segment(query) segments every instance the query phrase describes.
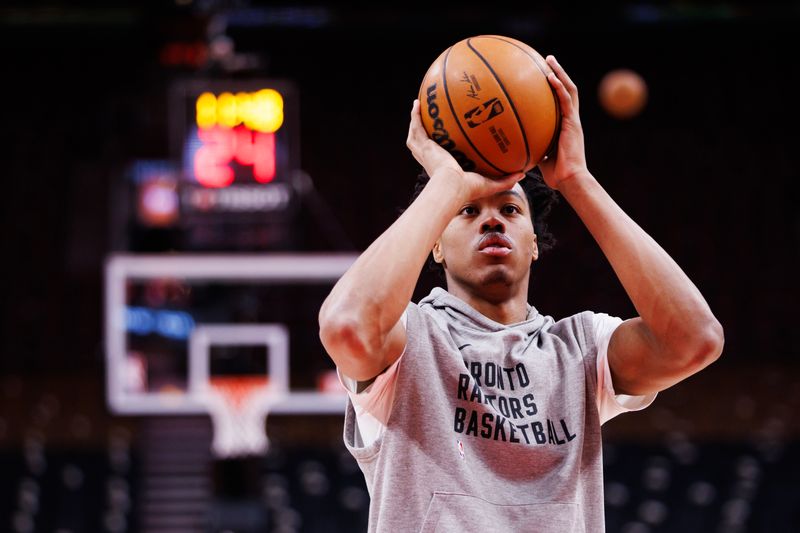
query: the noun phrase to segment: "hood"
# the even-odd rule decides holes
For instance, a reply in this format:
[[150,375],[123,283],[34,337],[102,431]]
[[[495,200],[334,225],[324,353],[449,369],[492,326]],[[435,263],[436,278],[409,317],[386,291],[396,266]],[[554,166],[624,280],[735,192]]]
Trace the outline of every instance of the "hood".
[[553,319],[542,315],[531,305],[527,306],[528,312],[525,321],[507,325],[497,322],[485,316],[466,303],[440,287],[436,287],[424,298],[419,303],[419,308],[429,306],[439,313],[444,313],[454,322],[462,327],[485,332],[495,332],[511,330],[517,330],[529,336],[534,336]]

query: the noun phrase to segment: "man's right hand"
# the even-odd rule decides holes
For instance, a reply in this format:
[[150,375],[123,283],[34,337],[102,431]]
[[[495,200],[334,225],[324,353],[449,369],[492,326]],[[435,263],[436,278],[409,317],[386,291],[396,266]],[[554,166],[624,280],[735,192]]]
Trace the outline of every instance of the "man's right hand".
[[413,103],[408,136],[406,144],[414,157],[422,166],[431,179],[452,179],[461,201],[465,202],[511,189],[515,183],[524,178],[524,173],[520,172],[494,179],[485,177],[477,173],[464,171],[452,155],[428,136],[421,121],[419,100],[415,99]]
[[475,173],[463,171],[451,154],[428,137],[421,122],[419,102],[415,101],[412,111],[407,145],[416,159],[428,173],[430,180],[423,191],[395,222],[372,243],[336,284],[320,310],[320,339],[342,374],[360,381],[370,380],[397,360],[403,352],[407,339],[401,317],[411,298],[421,270],[433,246],[452,219],[467,202],[509,189],[525,175],[521,173],[497,179],[490,179]]

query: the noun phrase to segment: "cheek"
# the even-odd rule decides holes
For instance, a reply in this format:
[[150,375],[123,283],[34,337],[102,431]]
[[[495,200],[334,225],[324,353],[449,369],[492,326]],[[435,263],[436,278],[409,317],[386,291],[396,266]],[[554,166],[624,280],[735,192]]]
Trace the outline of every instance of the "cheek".
[[449,258],[451,262],[463,256],[465,251],[468,246],[468,240],[465,236],[463,231],[460,231],[451,224],[451,225],[447,227],[440,238],[440,250],[445,259]]
[[523,243],[524,249],[528,251],[531,255],[536,245],[536,239],[532,224],[523,228],[522,236],[520,242]]

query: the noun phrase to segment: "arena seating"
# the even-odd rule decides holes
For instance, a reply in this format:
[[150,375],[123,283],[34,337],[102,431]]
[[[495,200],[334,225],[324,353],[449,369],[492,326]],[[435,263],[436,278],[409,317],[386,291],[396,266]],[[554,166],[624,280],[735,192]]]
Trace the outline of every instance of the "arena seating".
[[[210,454],[211,424],[207,417],[128,419],[110,416],[101,400],[101,385],[81,385],[83,396],[70,397],[77,385],[27,381],[22,388],[5,378],[0,384],[0,532],[29,533],[212,531],[260,531],[322,533],[366,531],[369,499],[360,469],[340,442],[341,417],[316,420],[305,429],[299,421],[272,419],[268,428],[272,444],[268,456],[241,463],[214,461]],[[668,394],[648,414],[624,415],[618,425],[610,427],[604,443],[605,496],[607,531],[620,533],[773,532],[800,532],[800,441],[792,430],[795,410],[780,407],[795,402],[785,394],[777,394],[772,407],[759,405],[754,413],[773,413],[760,430],[716,439],[690,431],[648,429],[650,438],[642,438],[651,418],[675,422]],[[623,425],[640,426],[639,433],[628,432]]]

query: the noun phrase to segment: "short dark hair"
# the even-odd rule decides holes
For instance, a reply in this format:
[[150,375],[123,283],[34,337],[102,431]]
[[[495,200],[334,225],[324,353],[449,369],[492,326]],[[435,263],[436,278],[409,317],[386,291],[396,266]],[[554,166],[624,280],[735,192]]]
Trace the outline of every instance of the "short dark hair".
[[[558,193],[545,184],[541,173],[537,166],[526,173],[526,176],[519,183],[527,198],[530,208],[534,231],[537,236],[537,242],[540,252],[551,250],[556,243],[554,235],[549,230],[546,220],[555,204],[559,201]],[[423,169],[418,176],[409,204],[413,202],[431,179]],[[444,272],[442,265],[435,262],[431,254],[428,259],[428,268],[443,276]]]

